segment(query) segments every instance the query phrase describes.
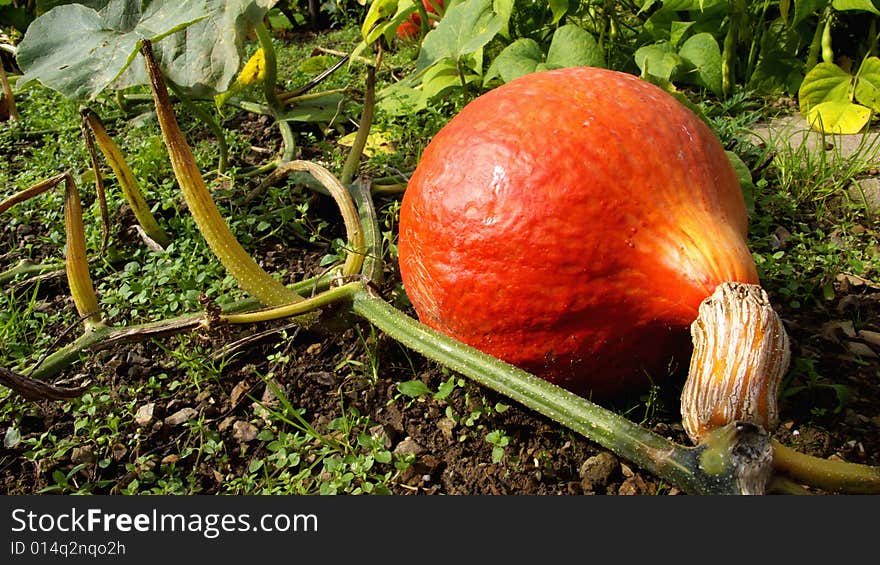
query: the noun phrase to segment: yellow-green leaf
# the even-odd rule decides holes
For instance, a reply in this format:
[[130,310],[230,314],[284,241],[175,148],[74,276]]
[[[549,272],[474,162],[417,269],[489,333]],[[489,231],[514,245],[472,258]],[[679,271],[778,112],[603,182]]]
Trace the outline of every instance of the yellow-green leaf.
[[[389,154],[394,153],[393,145],[384,132],[378,131],[369,134],[363,152],[368,157],[378,154]],[[358,132],[353,132],[344,136],[338,140],[339,144],[346,147],[351,147]]]
[[801,113],[806,116],[812,107],[827,102],[847,103],[852,102],[854,87],[855,77],[835,64],[821,62],[817,64],[805,77],[798,92]]
[[813,106],[807,113],[805,117],[814,130],[826,133],[839,134],[854,134],[860,132],[870,120],[871,110],[864,106],[858,104],[843,102],[830,101]]

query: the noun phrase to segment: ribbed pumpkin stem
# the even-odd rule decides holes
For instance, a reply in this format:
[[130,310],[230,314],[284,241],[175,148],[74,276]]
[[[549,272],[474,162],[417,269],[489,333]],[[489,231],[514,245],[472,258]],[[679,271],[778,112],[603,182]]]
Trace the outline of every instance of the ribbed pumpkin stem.
[[695,444],[710,430],[735,421],[753,423],[770,432],[778,425],[777,397],[780,383],[789,366],[790,358],[789,340],[781,320],[772,307],[765,291],[758,285],[734,282],[727,282],[718,286],[713,294],[700,305],[698,319],[690,326],[694,349],[690,363],[689,374],[682,393],[681,406],[684,428]]

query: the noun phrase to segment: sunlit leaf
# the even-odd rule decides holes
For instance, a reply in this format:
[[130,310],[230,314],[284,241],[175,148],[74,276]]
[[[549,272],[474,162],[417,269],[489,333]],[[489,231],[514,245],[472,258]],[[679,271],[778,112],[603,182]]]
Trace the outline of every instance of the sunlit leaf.
[[836,65],[830,63],[820,62],[805,76],[798,93],[801,114],[806,115],[812,107],[825,102],[832,102],[847,103],[852,101],[854,90],[854,77]]
[[860,103],[869,107],[876,112],[880,112],[880,58],[874,57],[869,57],[864,61],[859,70],[857,76],[857,81],[855,89],[855,99]]
[[696,76],[695,82],[707,88],[720,97],[722,88],[722,58],[720,48],[715,38],[710,33],[699,33],[687,39],[679,50],[679,55],[693,65]]
[[467,0],[449,8],[436,27],[425,36],[417,63],[417,72],[421,72],[433,64],[445,58],[458,61],[465,55],[484,47],[502,28],[504,24],[503,18],[494,12],[492,0]]
[[854,10],[866,11],[880,16],[880,12],[874,4],[873,0],[833,0],[832,5],[835,10],[841,11]]
[[505,48],[493,61],[486,73],[484,79],[485,83],[496,77],[500,77],[505,83],[521,76],[534,72],[536,68],[543,60],[544,55],[538,43],[530,38],[519,38]]
[[547,67],[554,68],[584,66],[605,67],[604,55],[595,38],[588,32],[573,24],[569,24],[560,27],[555,31],[548,52],[546,61]]
[[860,132],[869,121],[871,114],[870,108],[857,104],[845,102],[829,101],[813,106],[805,116],[812,129],[825,133],[840,134],[854,134]]

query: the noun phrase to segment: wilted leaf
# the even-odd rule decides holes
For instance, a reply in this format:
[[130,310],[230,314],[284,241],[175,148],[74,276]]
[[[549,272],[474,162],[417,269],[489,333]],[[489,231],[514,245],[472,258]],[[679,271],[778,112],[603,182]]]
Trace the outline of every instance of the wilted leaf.
[[[380,131],[373,131],[367,137],[366,144],[363,149],[363,153],[368,157],[378,154],[389,154],[394,153],[394,148],[392,143],[385,133]],[[353,132],[344,136],[338,140],[339,144],[346,147],[351,147],[353,144],[358,132]]]

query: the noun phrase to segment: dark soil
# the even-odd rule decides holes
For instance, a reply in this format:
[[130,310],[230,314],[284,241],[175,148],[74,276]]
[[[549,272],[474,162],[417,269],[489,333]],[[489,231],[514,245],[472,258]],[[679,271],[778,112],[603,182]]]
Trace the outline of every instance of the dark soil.
[[[420,378],[433,392],[450,377],[438,366],[409,351],[361,321],[347,320],[339,334],[287,326],[285,343],[277,329],[290,322],[181,337],[127,345],[93,355],[84,363],[67,370],[59,380],[107,386],[120,406],[134,400],[123,396],[159,371],[188,379],[179,362],[165,353],[183,338],[190,346],[228,360],[219,378],[157,400],[152,421],[140,427],[128,413],[119,424],[138,450],[120,449],[110,466],[97,468],[90,444],[60,460],[27,461],[18,449],[5,449],[0,460],[0,479],[7,494],[34,493],[51,484],[53,469],[68,470],[85,461],[79,481],[102,481],[94,492],[113,493],[175,453],[183,430],[163,418],[190,407],[221,434],[229,459],[221,469],[192,457],[178,461],[183,474],[199,477],[194,492],[219,493],[224,482],[246,471],[251,460],[267,456],[257,442],[243,441],[236,422],[261,423],[261,412],[254,399],[274,402],[261,376],[277,369],[274,381],[320,433],[333,434],[327,424],[354,408],[385,432],[391,450],[415,455],[414,462],[393,485],[394,494],[533,494],[537,495],[622,494],[679,494],[678,490],[559,425],[469,381],[442,400],[405,397],[398,392],[397,383]],[[793,358],[811,356],[819,360],[811,381],[809,372],[795,366],[785,387],[792,394],[781,399],[781,424],[775,434],[780,441],[806,453],[880,466],[880,345],[880,287],[874,282],[840,277],[834,302],[781,312],[793,341]],[[678,399],[683,377],[653,390],[605,404],[682,445],[689,443],[679,422]],[[293,273],[309,274],[321,254],[295,242],[269,241],[254,253],[276,268],[287,267]],[[35,415],[19,423],[22,437],[50,432],[56,436],[73,434],[73,420],[61,403],[41,402]],[[254,146],[275,148],[267,124],[246,122],[241,126],[254,134]],[[491,430],[502,430],[511,438],[500,461],[493,462],[493,446],[485,438]],[[389,300],[402,305],[394,265],[389,265],[382,291]],[[379,363],[375,382],[341,367],[351,363]],[[41,286],[46,300],[65,302],[66,288],[60,283]],[[278,368],[271,366],[266,357],[279,349],[280,342],[291,360]],[[831,384],[844,386],[849,396],[842,404]],[[457,416],[472,415],[472,422],[450,420],[447,409]],[[147,397],[135,400],[138,406],[155,400]],[[322,209],[333,222],[333,206]]]

